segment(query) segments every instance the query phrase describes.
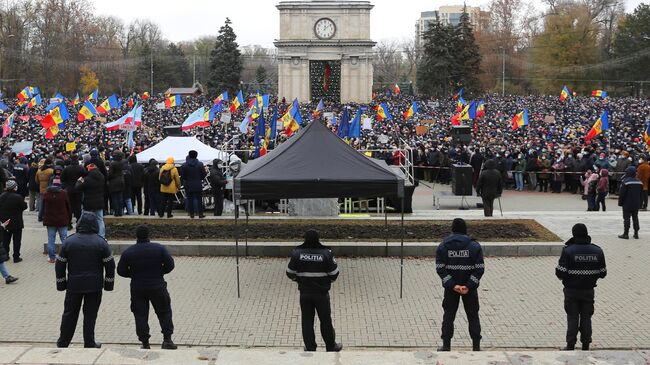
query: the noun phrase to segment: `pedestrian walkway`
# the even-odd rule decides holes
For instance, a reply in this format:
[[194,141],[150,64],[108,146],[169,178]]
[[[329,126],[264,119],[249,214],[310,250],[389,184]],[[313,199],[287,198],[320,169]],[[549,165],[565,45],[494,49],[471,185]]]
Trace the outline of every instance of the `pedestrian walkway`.
[[587,364],[610,365],[646,365],[650,360],[650,351],[595,351],[591,352],[527,351],[460,352],[440,353],[425,349],[405,351],[385,350],[360,350],[331,353],[320,352],[312,353],[278,349],[271,350],[208,348],[190,348],[173,351],[155,350],[141,350],[131,347],[111,347],[99,349],[61,349],[38,347],[14,346],[0,346],[0,364],[26,364],[35,365],[56,364],[79,365],[141,365],[154,363],[158,365],[251,365],[281,364],[286,365],[359,365],[363,364],[384,365],[553,365],[574,365]]

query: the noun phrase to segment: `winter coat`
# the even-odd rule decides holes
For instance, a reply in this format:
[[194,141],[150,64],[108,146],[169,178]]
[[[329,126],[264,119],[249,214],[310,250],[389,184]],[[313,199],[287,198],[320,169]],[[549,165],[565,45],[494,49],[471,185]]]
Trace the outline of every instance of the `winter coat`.
[[38,193],[40,191],[40,187],[39,184],[36,179],[37,172],[39,171],[38,168],[33,165],[32,166],[29,170],[28,187],[29,191],[32,192]]
[[143,177],[144,181],[144,188],[148,191],[153,191],[160,192],[159,171],[160,171],[157,162],[150,162],[150,164],[144,169],[144,173]]
[[135,188],[139,188],[143,187],[144,183],[144,167],[136,161],[133,161],[133,159],[130,159],[130,166],[132,178],[132,187]]
[[96,157],[91,157],[85,164],[84,162],[84,168],[88,169],[86,168],[90,164],[94,164],[100,172],[104,177],[106,179],[107,175],[106,164],[105,166],[105,161],[98,156],[94,156]]
[[621,181],[624,177],[625,172],[630,165],[631,165],[631,161],[628,160],[628,158],[622,157],[618,159],[617,164],[615,170],[616,173],[614,177],[616,181]]
[[162,175],[163,171],[170,171],[171,175],[172,181],[169,185],[160,185],[160,193],[176,194],[181,186],[181,180],[179,175],[178,170],[173,164],[165,164],[160,170],[158,177]]
[[525,158],[520,158],[515,162],[514,169],[515,171],[522,172],[526,171],[527,167],[527,162]]
[[599,246],[591,243],[591,238],[587,236],[586,238],[572,238],[568,241],[563,249],[557,266],[555,272],[557,277],[562,280],[564,286],[568,288],[586,290],[593,289],[596,285],[597,280],[606,277],[607,273],[605,258],[603,251]]
[[639,164],[637,168],[637,177],[641,182],[643,185],[643,189],[644,191],[648,191],[649,182],[650,178],[650,165],[646,162]]
[[216,161],[213,161],[213,164],[210,169],[209,180],[212,189],[216,191],[217,190],[222,190],[227,185],[227,181],[223,174],[221,170],[217,165]]
[[337,279],[339,274],[339,269],[336,261],[330,249],[320,244],[305,243],[295,248],[292,253],[291,258],[286,270],[287,276],[298,283],[300,292],[325,293],[329,291],[331,287],[331,283]]
[[171,272],[174,268],[174,261],[166,247],[158,243],[153,243],[148,240],[138,240],[136,244],[129,247],[122,253],[120,260],[117,266],[117,274],[123,277],[131,278],[131,288],[136,290],[141,289],[145,289],[149,290],[162,288],[167,286],[163,276]]
[[551,162],[547,159],[542,159],[544,160],[540,160],[539,164],[540,166],[539,168],[541,172],[538,174],[538,178],[544,180],[548,179],[550,178],[550,174]]
[[4,222],[11,218],[10,224],[5,229],[9,231],[20,230],[24,228],[23,215],[23,211],[27,209],[27,204],[25,201],[24,197],[13,191],[4,191],[0,196],[0,221]]
[[180,173],[182,184],[186,192],[191,193],[197,193],[202,191],[202,183],[207,174],[203,163],[194,158],[187,157],[185,163],[181,166]]
[[75,187],[77,180],[85,174],[85,170],[78,162],[74,161],[69,165],[65,167],[61,175],[61,182],[65,190],[69,193],[76,193]]
[[125,190],[124,171],[124,163],[121,161],[111,161],[110,168],[108,174],[107,180],[107,184],[108,192],[111,193],[121,192]]
[[37,173],[36,174],[36,181],[39,185],[39,190],[40,194],[44,194],[46,192],[49,182],[50,178],[53,174],[54,172],[53,168],[49,165],[46,165],[39,169]]
[[562,161],[560,161],[553,164],[552,168],[554,172],[553,173],[553,181],[559,182],[563,182],[565,179],[565,175],[564,173],[566,169],[566,167]]
[[84,210],[89,211],[104,210],[104,188],[105,184],[104,177],[98,169],[93,169],[85,176],[83,182],[78,181],[75,186],[75,190],[83,192],[83,198],[82,203]]
[[597,183],[599,179],[598,174],[592,173],[589,177],[584,180],[583,184],[585,195],[591,195],[596,194],[596,191]]
[[24,157],[21,157],[21,162],[13,166],[13,174],[15,178],[16,182],[18,186],[18,193],[23,196],[27,196],[28,192],[29,172],[29,168]]
[[480,280],[484,272],[484,262],[482,249],[479,243],[467,235],[453,233],[445,238],[436,251],[436,271],[442,281],[442,284],[445,289],[452,289],[457,285],[463,285],[472,290],[476,290],[480,284]]
[[609,181],[608,170],[603,168],[600,172],[601,176],[598,181],[596,191],[598,193],[608,192],[609,190]]
[[483,171],[480,173],[476,187],[477,195],[489,199],[496,198],[502,194],[503,186],[503,179],[501,173],[496,168],[496,164],[494,160],[489,160],[485,162]]
[[57,256],[55,266],[57,290],[61,291],[66,290],[72,293],[90,293],[101,292],[102,288],[107,291],[112,291],[114,286],[115,270],[115,264],[110,247],[105,239],[98,235],[98,226],[95,214],[88,212],[84,212],[79,221],[76,232],[65,239]]
[[71,221],[72,213],[68,195],[66,191],[57,186],[50,186],[42,197],[43,201],[43,225],[49,227],[67,227]]
[[644,193],[643,189],[643,185],[640,180],[636,178],[636,167],[631,166],[626,170],[626,174],[620,185],[618,205],[622,207],[624,211],[636,211],[640,208]]

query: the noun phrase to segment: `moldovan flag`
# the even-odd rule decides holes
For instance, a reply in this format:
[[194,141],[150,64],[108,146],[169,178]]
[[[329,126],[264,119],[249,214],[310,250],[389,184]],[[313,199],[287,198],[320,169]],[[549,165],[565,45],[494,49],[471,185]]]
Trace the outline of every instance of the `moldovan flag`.
[[392,119],[392,118],[389,111],[387,106],[383,103],[381,103],[376,107],[377,113],[377,120],[379,121],[388,120]]
[[607,97],[607,92],[604,90],[593,90],[592,93],[591,97],[599,97],[603,98],[603,99]]
[[98,89],[95,89],[91,94],[87,96],[86,100],[96,100],[98,97]]
[[113,94],[103,102],[96,108],[97,112],[101,114],[105,114],[106,113],[112,109],[118,108],[118,100],[115,94]]
[[643,138],[646,144],[646,145],[650,147],[650,121],[649,121],[645,131],[644,130]]
[[569,91],[567,87],[565,85],[561,91],[561,93],[559,99],[562,103],[563,102],[569,97]]
[[38,94],[32,98],[27,105],[27,108],[31,108],[41,103],[41,98],[40,94]]
[[166,108],[168,109],[176,106],[180,106],[182,103],[182,99],[180,95],[172,95],[166,98],[164,103]]
[[606,109],[602,114],[600,118],[596,121],[589,132],[585,138],[585,142],[588,142],[595,137],[600,134],[604,131],[608,129],[608,113]]
[[476,111],[476,117],[479,118],[485,116],[485,104],[483,100],[479,100],[478,105]]
[[230,110],[233,114],[243,103],[243,97],[241,89],[233,100],[230,106]]
[[516,130],[521,127],[526,126],[527,126],[529,121],[528,118],[528,111],[529,110],[525,109],[524,110],[516,115],[512,118],[512,130]]
[[97,111],[93,104],[88,100],[87,100],[81,108],[78,113],[78,118],[77,118],[79,122],[90,119],[91,118],[98,113],[97,112]]
[[397,95],[401,94],[400,93],[400,89],[398,84],[395,84],[394,89],[394,93]]
[[404,115],[404,119],[406,120],[408,119],[418,112],[417,103],[414,101],[410,107],[403,115]]
[[205,127],[210,125],[208,121],[207,123],[204,118],[205,112],[205,107],[201,107],[188,116],[181,126],[182,131],[186,131],[196,127]]
[[44,117],[41,121],[41,125],[47,130],[45,137],[48,139],[53,139],[56,134],[58,134],[59,130],[65,128],[65,121],[69,119],[69,113],[64,103],[60,103],[59,105],[51,110],[48,115]]
[[2,129],[2,137],[4,138],[8,137],[11,133],[16,114],[14,111],[8,118],[7,118],[3,124]]
[[459,119],[462,120],[467,120],[472,119],[472,120],[476,118],[476,103],[477,102],[473,101],[471,103],[466,105],[459,115]]
[[283,117],[282,116],[283,125],[285,132],[288,137],[292,135],[296,131],[300,128],[302,121],[299,111],[299,105],[297,97],[293,102],[291,106],[287,111]]

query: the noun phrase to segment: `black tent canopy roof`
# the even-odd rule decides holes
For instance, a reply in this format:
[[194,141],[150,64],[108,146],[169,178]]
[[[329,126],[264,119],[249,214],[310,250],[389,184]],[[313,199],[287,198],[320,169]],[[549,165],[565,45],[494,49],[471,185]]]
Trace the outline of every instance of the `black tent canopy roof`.
[[374,162],[351,147],[329,130],[320,122],[313,122],[298,132],[295,136],[277,147],[266,155],[247,164],[234,180],[234,192],[237,199],[330,198],[403,196],[404,180],[389,169]]

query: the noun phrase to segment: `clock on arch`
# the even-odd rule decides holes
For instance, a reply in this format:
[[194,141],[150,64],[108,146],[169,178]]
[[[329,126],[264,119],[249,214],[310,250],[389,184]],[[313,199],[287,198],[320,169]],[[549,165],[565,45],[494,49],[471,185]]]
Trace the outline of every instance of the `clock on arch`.
[[315,22],[314,28],[314,32],[316,36],[320,39],[332,39],[336,32],[336,25],[331,19],[327,18],[322,18]]

